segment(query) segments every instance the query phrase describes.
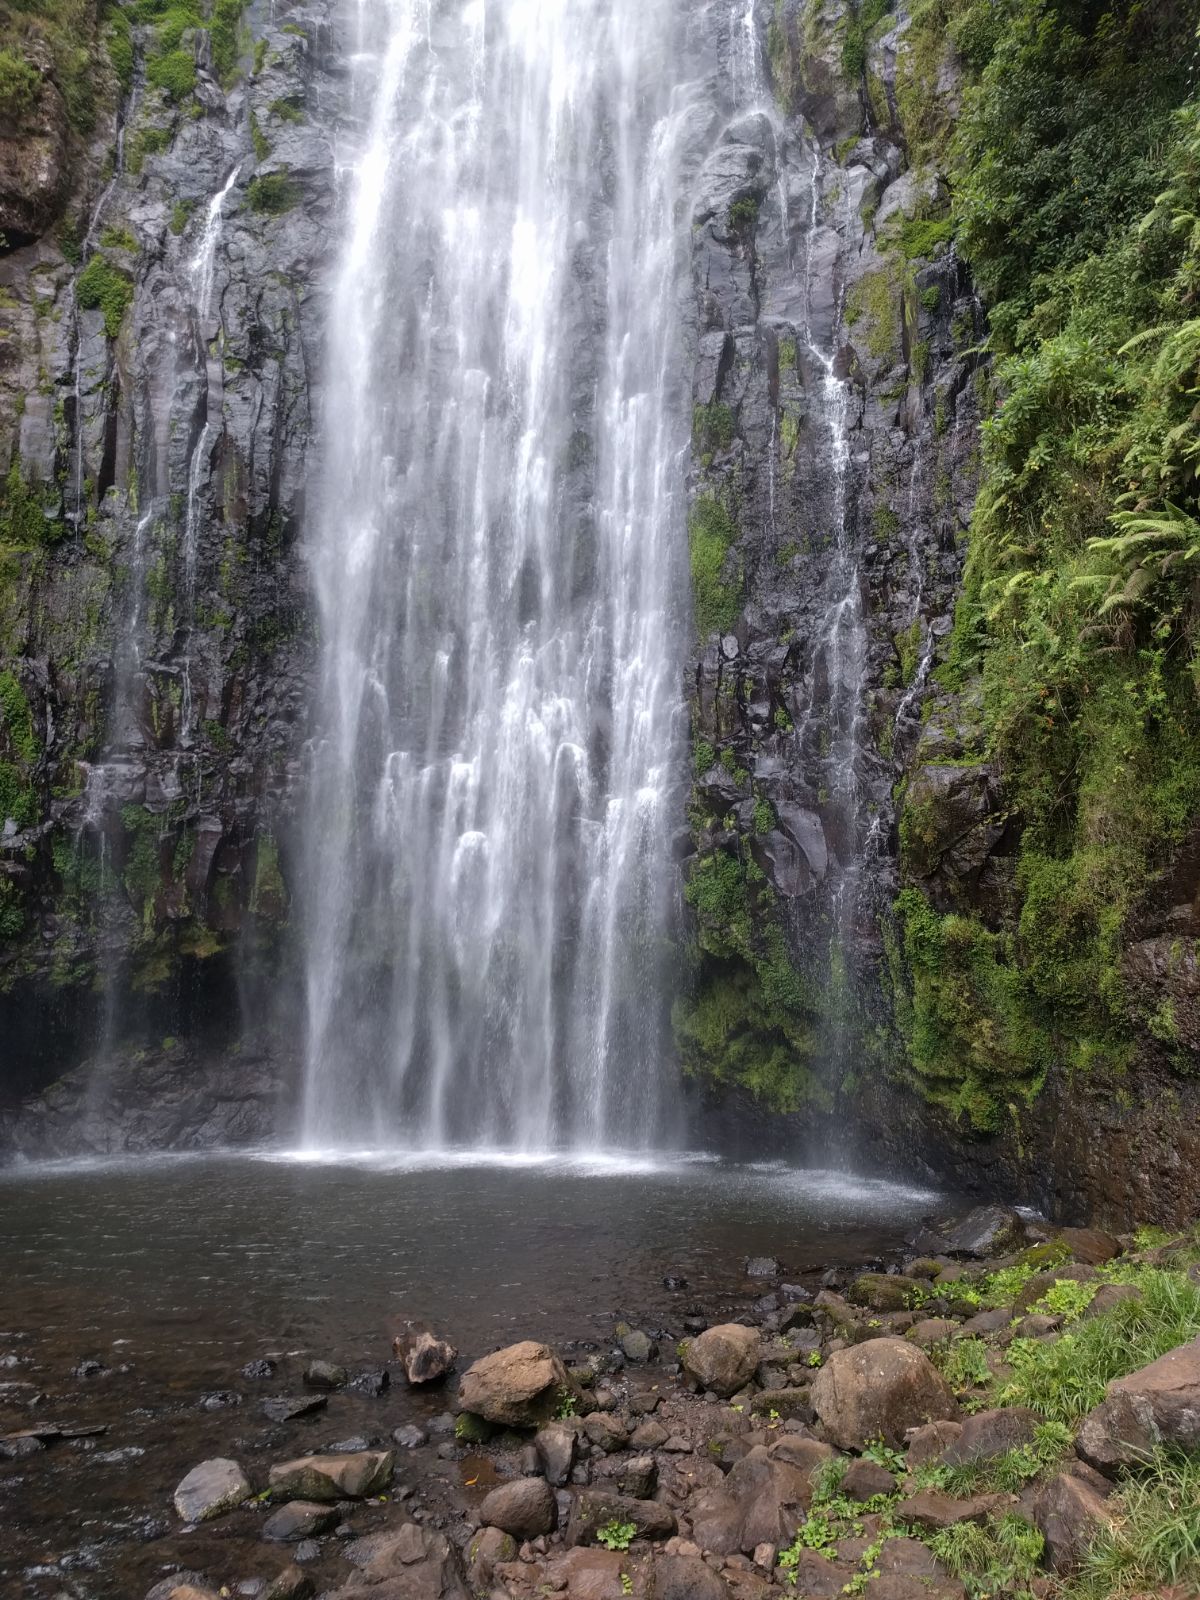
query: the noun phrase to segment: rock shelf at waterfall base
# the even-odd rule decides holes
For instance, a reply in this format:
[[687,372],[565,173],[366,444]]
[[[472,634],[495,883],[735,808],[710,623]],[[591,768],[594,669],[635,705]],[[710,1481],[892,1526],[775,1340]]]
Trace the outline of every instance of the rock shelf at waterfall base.
[[[367,1371],[339,1362],[337,1349],[262,1353],[210,1394],[174,1397],[225,1419],[220,1453],[182,1463],[145,1459],[122,1445],[120,1425],[93,1425],[86,1404],[65,1420],[48,1394],[0,1438],[0,1484],[9,1504],[36,1489],[57,1451],[89,1450],[120,1479],[123,1513],[89,1531],[88,1558],[30,1566],[23,1594],[53,1575],[61,1595],[119,1594],[127,1600],[301,1600],[527,1600],[554,1594],[569,1600],[741,1600],[869,1594],[876,1600],[973,1600],[977,1597],[1195,1596],[1200,1577],[1200,1224],[1178,1236],[1050,1227],[997,1204],[925,1220],[889,1258],[796,1270],[769,1256],[731,1263],[731,1289],[719,1304],[700,1304],[680,1275],[663,1279],[673,1310],[640,1326],[615,1320],[604,1340],[542,1343],[534,1304],[518,1341],[490,1350],[456,1350],[454,1328],[405,1327]],[[80,1375],[99,1390],[110,1375],[95,1361]]]

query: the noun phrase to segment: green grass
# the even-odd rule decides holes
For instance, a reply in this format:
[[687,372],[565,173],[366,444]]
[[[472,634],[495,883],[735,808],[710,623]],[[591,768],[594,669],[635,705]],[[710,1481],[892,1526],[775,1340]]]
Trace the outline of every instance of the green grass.
[[1113,1520],[1093,1542],[1077,1577],[1066,1587],[1063,1600],[1115,1600],[1157,1594],[1167,1587],[1183,1586],[1187,1593],[1200,1584],[1200,1456],[1162,1455],[1154,1460],[1146,1476],[1127,1480],[1107,1506]]
[[270,173],[253,178],[247,188],[247,202],[251,210],[261,215],[276,216],[286,213],[298,205],[301,197],[299,186],[284,173]]
[[712,495],[701,495],[693,504],[688,523],[691,572],[696,629],[701,636],[730,631],[740,614],[742,584],[740,575],[735,579],[729,576],[729,556],[737,536],[737,530],[729,511],[722,501]]
[[1011,1594],[1013,1585],[1027,1586],[1038,1573],[1044,1546],[1042,1535],[1019,1516],[1008,1515],[986,1526],[970,1523],[954,1525],[927,1537],[925,1542],[952,1575],[963,1581],[972,1597],[995,1594],[1001,1586]]
[[1105,1314],[1078,1323],[1053,1343],[1016,1339],[1006,1355],[1014,1374],[996,1389],[995,1402],[1006,1405],[1024,1405],[1057,1422],[1071,1424],[1103,1401],[1109,1381],[1129,1374],[1200,1333],[1200,1288],[1175,1273],[1159,1269],[1143,1269],[1136,1277],[1143,1299],[1124,1301]]

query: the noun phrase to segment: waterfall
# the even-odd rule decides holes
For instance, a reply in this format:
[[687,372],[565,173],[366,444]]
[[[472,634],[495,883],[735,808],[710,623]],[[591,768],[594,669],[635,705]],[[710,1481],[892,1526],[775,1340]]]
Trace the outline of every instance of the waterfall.
[[691,405],[679,332],[688,250],[680,186],[690,101],[680,76],[683,0],[482,0],[433,7],[425,0],[359,4],[360,36],[353,62],[361,135],[329,317],[323,490],[309,538],[320,615],[321,675],[303,853],[307,1025],[303,1136],[311,1144],[358,1142],[542,1149],[648,1145],[667,1137],[673,1067],[661,1024],[672,904],[671,827],[681,808],[681,686],[686,585],[683,481]]

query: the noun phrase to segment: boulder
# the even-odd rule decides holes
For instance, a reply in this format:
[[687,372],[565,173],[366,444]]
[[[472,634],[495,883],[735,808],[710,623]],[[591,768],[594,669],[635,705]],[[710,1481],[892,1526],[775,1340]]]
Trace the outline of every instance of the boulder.
[[894,1447],[902,1446],[907,1430],[929,1421],[957,1421],[961,1412],[952,1391],[923,1352],[901,1337],[883,1337],[833,1352],[817,1375],[811,1391],[812,1402],[829,1440],[840,1448],[862,1450],[871,1440],[880,1438]]
[[1075,1441],[1076,1454],[1084,1461],[1107,1476],[1115,1476],[1125,1468],[1148,1462],[1162,1441],[1150,1403],[1143,1395],[1120,1393],[1107,1399],[1089,1413],[1080,1426]]
[[480,1518],[486,1524],[498,1528],[519,1540],[532,1539],[553,1530],[556,1520],[556,1502],[553,1488],[541,1477],[522,1477],[499,1485],[486,1495],[480,1507]]
[[643,1364],[658,1358],[658,1344],[641,1330],[630,1330],[620,1338],[620,1347],[627,1360],[636,1364]]
[[895,1509],[897,1518],[929,1531],[936,1531],[965,1522],[982,1522],[1000,1507],[1008,1503],[1008,1496],[1001,1494],[985,1494],[959,1499],[935,1489],[920,1492],[900,1501]]
[[570,1546],[595,1543],[597,1531],[614,1522],[633,1524],[639,1536],[652,1539],[665,1539],[676,1533],[676,1520],[673,1512],[667,1507],[653,1500],[638,1500],[596,1487],[581,1489],[573,1501],[566,1536],[566,1543]]
[[613,1464],[615,1480],[621,1493],[631,1498],[642,1500],[653,1498],[657,1485],[657,1466],[652,1455],[638,1455],[620,1458]]
[[[646,1589],[640,1584],[629,1554],[593,1547],[579,1547],[568,1551],[549,1563],[540,1574],[542,1581],[535,1592],[539,1600],[545,1595],[559,1594],[566,1600],[622,1600],[626,1595],[645,1596]],[[514,1584],[493,1591],[493,1600],[524,1592]],[[536,1568],[525,1567],[516,1569],[522,1577],[536,1573]]]
[[911,1428],[906,1432],[907,1454],[907,1464],[910,1469],[938,1458],[958,1437],[961,1431],[961,1424],[953,1421],[939,1421]]
[[780,1547],[790,1544],[812,1501],[811,1464],[807,1459],[798,1464],[758,1444],[734,1465],[722,1484],[698,1495],[691,1507],[692,1536],[701,1550],[721,1555],[750,1554],[765,1542]]
[[461,1558],[445,1535],[433,1529],[407,1523],[379,1542],[369,1562],[343,1587],[332,1592],[339,1600],[472,1600],[464,1575]]
[[990,1204],[974,1208],[951,1227],[945,1234],[945,1250],[938,1253],[975,1258],[993,1257],[1021,1247],[1026,1241],[1026,1227],[1017,1211],[997,1204]]
[[1124,1302],[1141,1301],[1143,1297],[1140,1289],[1131,1284],[1102,1284],[1096,1291],[1088,1305],[1081,1315],[1081,1320],[1086,1320],[1109,1312]]
[[866,1501],[877,1495],[890,1495],[896,1490],[895,1476],[885,1468],[865,1458],[860,1458],[852,1463],[842,1480],[840,1487],[841,1493],[850,1499],[860,1502]]
[[968,1337],[979,1337],[998,1333],[1008,1328],[1012,1320],[1012,1308],[1007,1306],[979,1312],[968,1318],[961,1326],[961,1333]]
[[327,1504],[296,1500],[284,1505],[269,1516],[262,1529],[262,1537],[273,1542],[293,1542],[316,1537],[334,1527],[342,1519],[340,1510]]
[[194,1523],[212,1519],[234,1508],[251,1494],[251,1485],[241,1467],[234,1461],[224,1458],[212,1458],[194,1467],[179,1484],[173,1497],[176,1511],[185,1522]]
[[1108,1383],[1109,1399],[1124,1396],[1146,1408],[1163,1443],[1187,1451],[1200,1450],[1200,1336],[1164,1354],[1142,1369]]
[[408,1382],[415,1386],[436,1382],[446,1377],[454,1368],[458,1352],[450,1342],[425,1328],[410,1328],[393,1339],[393,1348],[404,1369]]
[[268,1478],[269,1487],[274,1498],[319,1501],[366,1498],[384,1492],[390,1487],[395,1460],[393,1452],[368,1450],[345,1454],[310,1455],[272,1466]]
[[1080,1564],[1097,1534],[1110,1520],[1104,1496],[1092,1485],[1072,1474],[1063,1473],[1044,1485],[1037,1493],[1033,1507],[1034,1520],[1045,1541],[1045,1559],[1053,1571],[1060,1574],[1069,1572]]
[[745,1276],[752,1278],[767,1278],[778,1277],[782,1272],[782,1266],[776,1258],[763,1256],[747,1258],[744,1264]]
[[683,1370],[702,1388],[726,1397],[731,1396],[754,1378],[761,1357],[761,1338],[758,1330],[738,1324],[723,1324],[709,1329],[688,1343],[683,1356]]
[[317,1359],[308,1365],[303,1374],[303,1382],[310,1388],[329,1391],[342,1387],[347,1382],[348,1373],[346,1368],[335,1363]]
[[947,1445],[940,1458],[941,1464],[948,1466],[965,1466],[993,1460],[1013,1449],[1031,1442],[1040,1419],[1031,1409],[1013,1406],[978,1412],[965,1418],[957,1438]]
[[517,1558],[518,1548],[515,1539],[498,1527],[485,1527],[473,1536],[467,1547],[466,1558],[468,1573],[474,1587],[485,1593],[491,1586],[494,1570],[497,1564],[513,1561]]
[[486,1356],[472,1364],[463,1375],[459,1395],[460,1408],[498,1424],[509,1426],[535,1426],[552,1418],[564,1395],[573,1393],[566,1369],[560,1358],[547,1345],[531,1341],[523,1341]]
[[654,1600],[731,1600],[731,1592],[724,1580],[697,1556],[661,1555],[655,1559],[652,1595]]
[[541,1468],[549,1484],[560,1487],[568,1482],[572,1468],[575,1462],[578,1436],[576,1426],[561,1422],[553,1422],[540,1429],[534,1442]]
[[[628,1431],[624,1423],[617,1417],[604,1412],[589,1413],[583,1420],[583,1427],[589,1441],[603,1452],[610,1453],[624,1449],[629,1441]],[[658,1425],[650,1422],[641,1427],[658,1429]]]
[[312,1415],[325,1409],[328,1403],[327,1395],[322,1393],[301,1396],[281,1396],[264,1399],[260,1408],[263,1414],[273,1421],[279,1422],[295,1420]]
[[1097,1229],[1065,1227],[1059,1230],[1057,1237],[1069,1248],[1072,1255],[1077,1261],[1092,1265],[1100,1265],[1120,1255],[1123,1251],[1119,1240],[1110,1234]]
[[847,1293],[848,1300],[855,1305],[879,1311],[897,1311],[907,1309],[913,1302],[913,1296],[921,1292],[924,1286],[918,1279],[897,1274],[865,1273],[854,1280]]
[[948,1340],[957,1333],[960,1324],[949,1319],[933,1317],[920,1320],[909,1329],[906,1336],[911,1342],[924,1349]]

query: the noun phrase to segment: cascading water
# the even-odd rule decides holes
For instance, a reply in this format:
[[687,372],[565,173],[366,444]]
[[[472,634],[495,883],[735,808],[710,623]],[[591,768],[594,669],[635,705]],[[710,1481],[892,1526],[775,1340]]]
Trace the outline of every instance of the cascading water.
[[423,0],[360,3],[356,70],[364,123],[343,260],[330,307],[325,490],[312,544],[322,640],[320,718],[306,827],[307,1055],[302,1134],[308,1143],[473,1144],[537,1149],[649,1145],[667,1134],[672,1068],[661,1028],[672,892],[670,829],[679,802],[684,490],[690,404],[678,334],[687,242],[678,201],[691,96],[680,78],[680,0],[475,0],[434,10]]

